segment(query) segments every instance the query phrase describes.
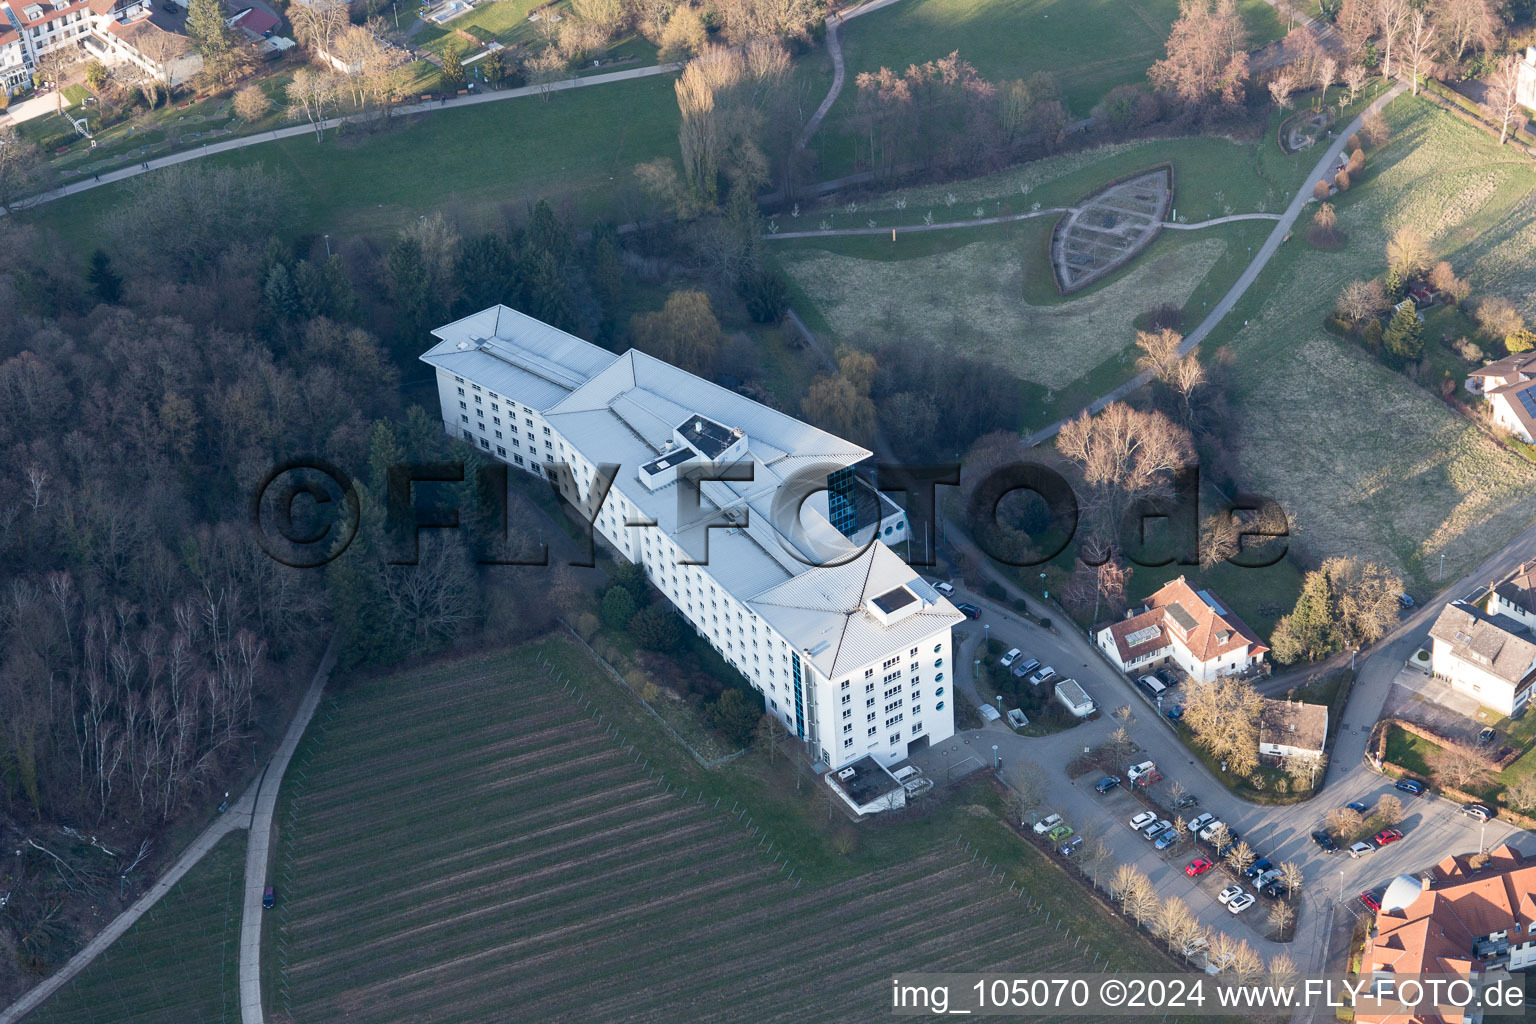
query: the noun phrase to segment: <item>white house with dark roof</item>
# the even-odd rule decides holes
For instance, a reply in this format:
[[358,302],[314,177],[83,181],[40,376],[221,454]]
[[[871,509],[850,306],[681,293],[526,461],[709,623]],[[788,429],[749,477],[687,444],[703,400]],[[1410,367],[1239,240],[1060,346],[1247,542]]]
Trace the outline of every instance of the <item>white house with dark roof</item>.
[[[853,469],[870,451],[633,349],[619,356],[499,305],[433,331],[440,342],[420,357],[436,369],[445,431],[518,468],[551,480],[618,555],[644,566],[651,581],[704,637],[763,694],[767,707],[827,766],[839,769],[867,755],[888,766],[952,735],[950,629],[965,618],[885,544],[886,530],[905,537],[906,516],[889,503],[859,502]],[[598,473],[604,465],[618,467],[605,495]],[[860,509],[879,509],[875,523],[860,522]]]
[[1487,610],[1490,614],[1506,616],[1522,624],[1529,630],[1536,632],[1536,562],[1526,563],[1522,562],[1516,570],[1502,580],[1490,582]]
[[1123,671],[1130,674],[1171,661],[1196,681],[1207,682],[1221,676],[1260,670],[1268,647],[1208,589],[1195,590],[1181,575],[1152,594],[1142,608],[1129,610],[1125,618],[1096,631],[1097,646]]
[[1536,353],[1518,353],[1490,363],[1468,375],[1467,389],[1474,393],[1482,394],[1489,403],[1494,422],[1527,443],[1536,442]]
[[1509,716],[1526,706],[1536,679],[1536,638],[1526,622],[1500,612],[1488,613],[1460,600],[1445,607],[1431,628],[1431,671],[1458,691],[1472,696],[1485,706]]

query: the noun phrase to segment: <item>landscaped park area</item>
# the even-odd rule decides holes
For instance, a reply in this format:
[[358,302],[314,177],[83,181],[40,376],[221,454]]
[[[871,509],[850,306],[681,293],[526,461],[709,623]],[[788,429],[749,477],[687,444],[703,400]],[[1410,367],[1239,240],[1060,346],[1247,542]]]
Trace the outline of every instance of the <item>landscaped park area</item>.
[[[986,782],[967,785],[930,816],[903,821],[900,828],[852,830],[815,795],[821,786],[762,749],[713,772],[699,768],[573,643],[553,638],[504,654],[472,657],[344,686],[320,712],[300,746],[280,797],[281,847],[275,872],[285,883],[284,899],[266,922],[263,957],[266,1007],[299,1020],[371,1021],[481,1019],[515,1005],[519,1019],[675,1021],[683,1006],[690,1021],[784,1021],[861,1017],[888,997],[889,976],[918,962],[927,970],[1062,970],[1096,956],[1123,970],[1158,962],[1160,954],[1112,918],[1087,908],[1053,865],[1002,827],[998,795]],[[957,837],[985,854],[973,863]]]

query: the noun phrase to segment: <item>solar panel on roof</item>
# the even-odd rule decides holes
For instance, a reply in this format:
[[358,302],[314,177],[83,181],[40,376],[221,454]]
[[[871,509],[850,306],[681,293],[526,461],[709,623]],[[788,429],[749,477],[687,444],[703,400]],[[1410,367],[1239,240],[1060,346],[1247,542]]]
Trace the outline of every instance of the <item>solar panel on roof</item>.
[[1151,626],[1139,629],[1130,634],[1126,638],[1127,645],[1133,647],[1151,640],[1160,635],[1160,628],[1156,626]]
[[1518,396],[1527,413],[1536,419],[1536,389],[1528,389],[1518,392]]
[[1197,591],[1197,595],[1210,607],[1219,615],[1225,615],[1225,610],[1214,598],[1207,590],[1202,589]]

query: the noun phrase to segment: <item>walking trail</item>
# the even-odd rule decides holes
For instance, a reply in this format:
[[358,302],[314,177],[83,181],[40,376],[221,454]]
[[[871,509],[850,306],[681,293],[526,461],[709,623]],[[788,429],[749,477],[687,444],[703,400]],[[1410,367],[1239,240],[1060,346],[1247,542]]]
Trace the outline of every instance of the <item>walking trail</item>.
[[136,902],[106,926],[64,966],[0,1012],[0,1024],[16,1024],[83,971],[157,903],[228,833],[249,827],[239,972],[241,995],[242,1024],[262,1024],[259,979],[259,949],[262,911],[261,900],[265,884],[272,815],[284,770],[316,708],[335,659],[336,641],[334,635],[278,748],[257,780],[195,839],[171,867]]
[[803,150],[814,135],[825,117],[841,93],[845,80],[845,63],[839,33],[840,26],[847,21],[891,5],[899,0],[873,0],[845,14],[827,16],[825,38],[828,52],[832,59],[834,71],[833,81],[828,92],[797,138],[795,148]]
[[[763,235],[763,239],[795,239],[825,237],[877,235],[956,229],[1021,221],[1037,217],[1077,212],[1077,208],[1054,207],[1023,213],[981,218],[963,221],[926,224],[787,232]],[[1170,222],[1163,223],[1159,227],[1176,230],[1197,230],[1232,222],[1251,220],[1281,220],[1281,214],[1249,213],[1225,216],[1191,224]]]
[[[269,132],[206,144],[198,148],[171,154],[70,184],[13,204],[15,209],[24,209],[139,176],[160,168],[283,139],[299,137],[316,132],[316,127],[306,123],[273,130]],[[677,72],[681,64],[669,63],[562,80],[546,85],[534,85],[448,98],[437,102],[429,101],[399,105],[390,111],[395,115],[425,114],[447,109],[454,109],[548,93],[589,87]],[[357,114],[323,120],[319,128],[329,130],[359,119]]]
[[[1321,156],[1270,234],[1240,277],[1200,324],[1186,336],[1178,352],[1182,356],[1195,349],[1232,309],[1252,285],[1285,240],[1312,196],[1305,183],[1332,176],[1326,172],[1335,164],[1349,137],[1359,131],[1366,117],[1378,112],[1408,87],[1406,82],[1398,82],[1373,102],[1343,130],[1337,133],[1333,142]],[[1085,406],[1082,411],[1093,415],[1151,381],[1151,373],[1141,373]],[[1027,436],[1024,440],[1025,447],[1037,445],[1055,435],[1072,416],[1059,420]]]

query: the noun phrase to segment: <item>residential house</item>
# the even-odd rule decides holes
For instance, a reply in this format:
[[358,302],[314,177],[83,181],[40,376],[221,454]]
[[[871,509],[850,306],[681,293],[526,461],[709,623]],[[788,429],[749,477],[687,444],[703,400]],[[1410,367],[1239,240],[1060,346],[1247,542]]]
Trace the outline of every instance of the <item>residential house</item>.
[[92,31],[91,12],[85,0],[0,0],[0,86],[8,95],[30,86],[39,59],[45,54],[64,47],[78,47],[81,39]]
[[[884,506],[859,501],[855,469],[871,452],[634,349],[617,355],[504,306],[494,306],[433,331],[440,342],[420,357],[436,370],[444,430],[509,465],[551,482],[587,519],[616,556],[643,566],[650,580],[697,631],[762,694],[767,707],[816,758],[835,771],[868,756],[887,766],[954,734],[950,687],[951,629],[965,617],[884,543],[885,531],[898,512],[879,521],[880,538],[862,546],[849,539],[868,534],[862,510]],[[619,466],[606,493],[597,467]]]
[[1536,46],[1527,47],[1524,58],[1519,67],[1519,74],[1517,92],[1517,99],[1520,104],[1532,111],[1536,111]]
[[1317,757],[1325,751],[1328,725],[1328,709],[1326,705],[1264,698],[1261,708],[1258,745],[1261,756],[1277,759]]
[[1479,394],[1511,384],[1536,378],[1536,351],[1511,355],[1485,365],[1481,368],[1468,374],[1466,385],[1468,391]]
[[1268,648],[1241,619],[1208,590],[1195,590],[1181,575],[1150,596],[1142,608],[1129,610],[1125,618],[1097,631],[1097,646],[1123,671],[1132,674],[1161,663],[1172,662],[1195,681],[1208,682],[1220,676],[1259,671]]
[[1475,698],[1483,705],[1505,715],[1510,715],[1525,707],[1536,679],[1536,638],[1525,621],[1499,612],[1489,613],[1462,601],[1456,601],[1445,607],[1431,629],[1431,672],[1448,682],[1452,688]]
[[[1486,862],[1463,855],[1445,858],[1423,878],[1402,874],[1387,887],[1363,952],[1360,974],[1377,983],[1384,997],[1390,997],[1395,979],[1419,975],[1454,975],[1475,983],[1486,983],[1536,965],[1536,865],[1527,865],[1518,850],[1502,845],[1486,855]],[[1357,1007],[1354,1017],[1358,1024],[1469,1022],[1482,1018],[1473,1007],[1464,1012],[1448,1007],[1422,1009],[1412,1015]]]
[[1517,569],[1501,581],[1494,581],[1489,584],[1489,595],[1487,610],[1490,614],[1504,615],[1520,622],[1536,633],[1536,562],[1526,563],[1522,562]]

